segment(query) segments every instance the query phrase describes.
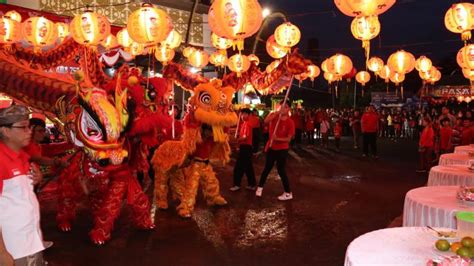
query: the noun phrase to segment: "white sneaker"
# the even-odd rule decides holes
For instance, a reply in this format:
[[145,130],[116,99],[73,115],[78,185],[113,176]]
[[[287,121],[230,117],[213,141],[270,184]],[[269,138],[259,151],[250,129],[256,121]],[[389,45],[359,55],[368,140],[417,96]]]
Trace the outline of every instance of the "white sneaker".
[[278,196],[278,200],[283,201],[289,200],[293,199],[292,193],[287,193],[285,191],[282,195]]
[[230,191],[235,191],[233,192],[240,190],[240,187],[238,186],[234,186],[230,188]]
[[261,197],[262,196],[263,188],[264,187],[257,187],[255,194],[257,197]]

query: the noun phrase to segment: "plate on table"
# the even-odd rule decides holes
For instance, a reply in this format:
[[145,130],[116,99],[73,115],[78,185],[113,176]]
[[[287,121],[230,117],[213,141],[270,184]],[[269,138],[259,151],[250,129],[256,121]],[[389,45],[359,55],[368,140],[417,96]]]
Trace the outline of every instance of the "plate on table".
[[457,230],[452,228],[436,227],[434,227],[432,228],[444,235],[441,236],[436,232],[428,228],[426,228],[427,232],[437,239],[445,239],[449,241],[453,241],[458,239],[457,236]]

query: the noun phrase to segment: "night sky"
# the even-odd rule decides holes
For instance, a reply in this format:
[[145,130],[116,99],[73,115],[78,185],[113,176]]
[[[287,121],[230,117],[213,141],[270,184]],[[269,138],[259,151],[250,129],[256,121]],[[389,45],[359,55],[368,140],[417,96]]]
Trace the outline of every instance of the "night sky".
[[[456,1],[442,0],[398,0],[393,7],[378,17],[382,26],[380,35],[371,41],[371,54],[381,56],[385,61],[389,54],[399,49],[404,49],[411,52],[416,56],[425,55],[433,59],[435,64],[452,53],[456,53],[463,45],[459,34],[450,33],[444,26],[444,16],[448,8]],[[346,16],[339,11],[332,0],[260,0],[262,7],[268,7],[272,10],[284,10],[289,16],[291,22],[299,26],[302,32],[303,39],[300,46],[306,55],[311,56],[311,51],[307,50],[306,44],[309,38],[316,38],[320,41],[318,51],[323,58],[327,57],[337,52],[343,53],[351,57],[356,63],[356,67],[361,68],[363,64],[363,57],[364,53],[360,41],[355,39],[350,32],[350,24],[353,18]],[[276,23],[280,23],[279,19],[274,19]]]

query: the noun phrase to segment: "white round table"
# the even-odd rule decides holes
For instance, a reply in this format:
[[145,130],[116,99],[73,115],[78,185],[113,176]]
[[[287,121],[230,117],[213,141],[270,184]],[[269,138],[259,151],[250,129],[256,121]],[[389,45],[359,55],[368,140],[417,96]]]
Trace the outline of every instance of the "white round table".
[[418,266],[427,264],[428,260],[433,259],[437,259],[441,257],[441,253],[434,249],[434,244],[437,239],[426,227],[397,227],[373,231],[360,236],[351,242],[346,251],[345,266],[390,265]]
[[431,168],[428,181],[428,186],[450,186],[454,185],[459,186],[463,185],[466,186],[474,186],[474,171],[468,169],[468,166],[464,165],[438,165],[440,166],[435,166]]
[[472,160],[474,161],[474,157],[469,157],[469,155],[468,154],[456,153],[447,153],[449,154],[444,154],[440,156],[439,163],[439,165],[451,165],[455,164],[458,165],[469,165],[469,161]]
[[474,145],[465,145],[461,146],[456,146],[454,150],[454,153],[467,154],[470,152],[474,152]]
[[458,211],[474,211],[474,206],[462,203],[455,197],[460,186],[432,186],[430,187],[422,187],[410,190],[406,195],[405,199],[403,217],[403,226],[422,226],[443,227],[457,229],[455,214]]

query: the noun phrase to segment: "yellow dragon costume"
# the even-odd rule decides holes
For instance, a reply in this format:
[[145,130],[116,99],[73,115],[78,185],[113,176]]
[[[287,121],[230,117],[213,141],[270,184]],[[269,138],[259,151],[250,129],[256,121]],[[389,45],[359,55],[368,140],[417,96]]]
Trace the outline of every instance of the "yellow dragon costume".
[[183,217],[190,217],[194,208],[199,185],[201,185],[204,196],[208,205],[223,205],[227,204],[226,200],[220,195],[219,182],[209,161],[219,161],[226,164],[229,160],[230,150],[227,134],[225,128],[235,125],[238,119],[232,105],[232,96],[235,91],[232,87],[222,87],[222,82],[216,79],[209,82],[199,84],[192,89],[193,94],[189,101],[190,107],[184,121],[184,131],[180,140],[165,141],[155,152],[152,162],[155,172],[155,202],[159,209],[168,209],[168,191],[170,186],[174,198],[180,200],[177,210],[179,215]]

